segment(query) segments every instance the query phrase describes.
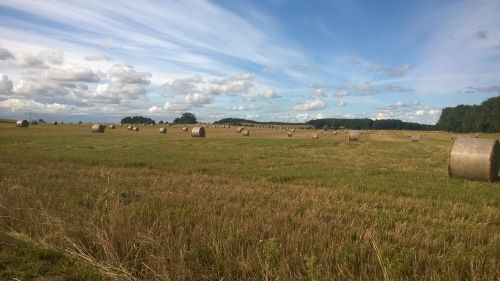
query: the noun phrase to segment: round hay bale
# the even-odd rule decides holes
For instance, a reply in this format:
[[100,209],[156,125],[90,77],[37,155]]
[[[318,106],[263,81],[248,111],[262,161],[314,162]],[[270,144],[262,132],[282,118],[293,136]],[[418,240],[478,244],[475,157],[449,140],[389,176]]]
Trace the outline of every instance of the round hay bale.
[[333,135],[337,135],[337,131],[335,131],[337,130],[333,131]]
[[454,177],[472,180],[482,180],[491,182],[498,179],[498,175],[500,162],[500,148],[498,140],[461,137],[456,137],[453,141],[449,154],[448,165],[448,173],[450,177]]
[[127,130],[133,130],[133,126],[131,125],[130,124],[127,128]]
[[243,136],[249,136],[249,131],[248,130],[244,130],[241,132]]
[[188,128],[187,127],[183,127],[182,130],[183,131],[188,131]]
[[58,122],[57,121],[53,121],[52,125],[53,124],[54,125],[58,125]]
[[105,126],[101,124],[93,124],[91,128],[92,133],[104,133],[105,129]]
[[420,135],[411,135],[410,140],[411,138],[411,142],[419,142],[420,138]]
[[29,122],[26,120],[18,120],[16,123],[16,127],[29,127]]
[[288,137],[293,137],[293,133],[292,132],[288,132],[287,136],[288,134]]
[[294,128],[293,128],[289,131],[294,132],[297,130]]
[[112,124],[108,126],[110,130],[111,129],[115,129],[117,127],[113,124]]
[[38,125],[38,121],[34,120],[31,120],[30,124],[33,125]]
[[313,133],[312,135],[312,139],[319,139],[319,135],[317,133]]
[[474,136],[474,138],[479,138],[480,134],[478,133],[477,132]]
[[239,127],[236,129],[236,133],[241,133],[243,129],[242,127]]
[[205,130],[203,126],[197,126],[199,127],[194,127],[191,131],[191,136],[193,137],[197,137],[204,138],[205,136]]
[[353,141],[359,141],[359,135],[360,137],[359,131],[349,130],[347,136],[348,142]]
[[132,131],[139,131],[139,127],[138,126],[134,126],[133,128],[132,126]]
[[159,130],[159,133],[164,134],[168,133],[167,132],[167,129],[165,127],[161,127]]

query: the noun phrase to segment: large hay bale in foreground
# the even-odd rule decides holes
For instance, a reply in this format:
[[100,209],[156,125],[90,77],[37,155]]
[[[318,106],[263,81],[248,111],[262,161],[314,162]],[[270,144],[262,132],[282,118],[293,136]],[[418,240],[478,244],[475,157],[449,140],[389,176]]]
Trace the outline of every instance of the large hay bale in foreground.
[[199,127],[194,127],[191,131],[191,136],[193,137],[197,137],[204,138],[205,136],[205,130],[203,126],[197,126]]
[[359,131],[349,130],[347,136],[348,142],[355,141],[359,141],[359,137],[360,135]]
[[243,129],[244,128],[240,126],[240,128],[239,126],[236,130],[236,133],[241,133]]
[[159,130],[159,133],[164,134],[168,133],[167,132],[167,129],[165,127],[161,127]]
[[319,139],[319,135],[317,133],[313,133],[312,138],[313,139]]
[[500,158],[500,147],[497,140],[461,137],[456,137],[453,141],[449,155],[448,166],[448,173],[450,177],[454,177],[475,180],[493,181],[498,179],[498,175]]
[[249,136],[249,131],[248,130],[244,130],[241,132],[243,136]]
[[16,127],[29,127],[29,122],[26,120],[18,120],[16,123]]
[[188,128],[187,127],[183,127],[182,130],[183,131],[188,131]]
[[92,133],[104,133],[105,129],[105,126],[101,124],[93,124],[91,128]]

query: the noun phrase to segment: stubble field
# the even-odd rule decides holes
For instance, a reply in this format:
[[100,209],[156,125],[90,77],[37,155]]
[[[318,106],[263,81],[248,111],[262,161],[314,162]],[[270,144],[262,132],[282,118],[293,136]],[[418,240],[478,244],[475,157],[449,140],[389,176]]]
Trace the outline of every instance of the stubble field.
[[[345,133],[319,132],[319,140],[311,139],[312,130],[299,130],[290,139],[284,130],[250,128],[250,136],[245,138],[231,129],[206,127],[207,138],[193,138],[178,126],[167,127],[168,134],[158,134],[158,127],[143,126],[136,133],[119,126],[102,134],[91,134],[89,125],[42,125],[19,128],[9,123],[0,123],[0,280],[143,280],[500,280],[500,183],[477,182],[451,178],[447,174],[447,158],[451,143],[450,134],[441,132],[420,132],[420,142],[410,142],[407,131],[373,131],[363,133],[359,142],[347,143]],[[500,133],[480,137],[500,139]]]

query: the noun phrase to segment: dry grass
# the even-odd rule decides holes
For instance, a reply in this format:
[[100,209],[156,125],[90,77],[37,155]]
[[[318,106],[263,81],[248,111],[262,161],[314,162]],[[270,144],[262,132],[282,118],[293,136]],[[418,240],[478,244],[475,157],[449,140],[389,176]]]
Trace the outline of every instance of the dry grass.
[[264,128],[253,131],[252,138],[242,138],[231,129],[207,128],[207,139],[192,138],[176,126],[164,137],[154,127],[141,128],[141,134],[129,134],[124,126],[102,134],[91,134],[86,126],[40,126],[16,130],[13,124],[0,124],[0,229],[32,244],[56,249],[115,280],[499,280],[500,273],[500,184],[464,181],[447,177],[446,158],[450,143],[448,133],[424,133],[420,143],[408,143],[407,132],[367,132],[359,142],[347,144],[345,134],[323,134],[320,140],[310,140],[311,130],[298,130],[290,140],[283,132]]

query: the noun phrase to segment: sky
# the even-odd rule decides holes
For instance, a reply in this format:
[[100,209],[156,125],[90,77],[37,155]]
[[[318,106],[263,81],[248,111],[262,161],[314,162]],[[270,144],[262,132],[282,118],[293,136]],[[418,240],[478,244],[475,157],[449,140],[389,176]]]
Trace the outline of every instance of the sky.
[[356,118],[393,119],[430,124],[436,123],[443,108],[460,104],[478,104],[490,97],[500,96],[500,0],[435,0],[379,1],[344,0],[194,1],[70,1],[0,0],[0,118],[27,119],[29,112],[35,119],[75,121],[117,122],[125,116],[140,115],[170,122],[184,112],[193,112],[200,121],[209,122],[228,117],[266,121],[301,122],[321,118]]

